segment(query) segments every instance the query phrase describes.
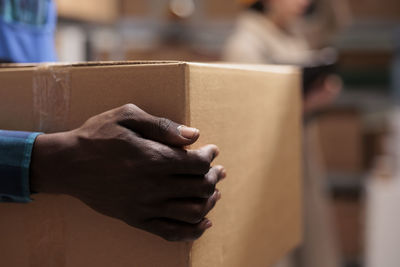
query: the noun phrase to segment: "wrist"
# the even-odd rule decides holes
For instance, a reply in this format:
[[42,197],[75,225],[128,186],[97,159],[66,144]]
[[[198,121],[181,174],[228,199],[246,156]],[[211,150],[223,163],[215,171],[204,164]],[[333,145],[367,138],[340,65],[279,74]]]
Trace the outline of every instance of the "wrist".
[[65,189],[63,185],[64,176],[65,172],[62,168],[62,164],[68,156],[68,149],[69,145],[68,138],[68,133],[59,133],[55,134],[44,134],[37,137],[33,147],[30,170],[30,186],[31,192],[44,193],[64,193]]

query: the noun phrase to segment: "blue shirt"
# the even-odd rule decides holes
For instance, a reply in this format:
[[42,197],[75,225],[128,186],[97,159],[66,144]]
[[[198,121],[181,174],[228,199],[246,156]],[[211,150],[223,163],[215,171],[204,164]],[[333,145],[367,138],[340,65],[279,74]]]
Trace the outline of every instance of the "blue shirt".
[[0,0],[0,59],[13,62],[22,63],[45,62],[53,62],[57,60],[54,44],[54,34],[56,26],[56,11],[54,2],[51,0]]
[[39,133],[20,132],[10,131],[4,131],[0,130],[0,202],[29,202],[30,200],[29,172],[32,152],[34,142]]
[[[0,0],[0,60],[21,63],[56,61],[56,55],[54,45],[54,35],[56,24],[56,13],[55,6],[52,0]],[[32,150],[34,142],[39,133],[13,132],[0,130],[0,202],[30,202],[29,172]]]

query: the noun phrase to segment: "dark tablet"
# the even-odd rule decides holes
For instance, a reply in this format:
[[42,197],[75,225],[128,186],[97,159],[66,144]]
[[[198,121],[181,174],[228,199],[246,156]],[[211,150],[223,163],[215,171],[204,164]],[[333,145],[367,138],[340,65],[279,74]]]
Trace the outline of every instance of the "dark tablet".
[[315,88],[317,87],[318,83],[322,83],[326,77],[336,73],[336,65],[334,64],[330,64],[328,65],[324,65],[308,67],[303,67],[303,93],[304,97],[306,95]]

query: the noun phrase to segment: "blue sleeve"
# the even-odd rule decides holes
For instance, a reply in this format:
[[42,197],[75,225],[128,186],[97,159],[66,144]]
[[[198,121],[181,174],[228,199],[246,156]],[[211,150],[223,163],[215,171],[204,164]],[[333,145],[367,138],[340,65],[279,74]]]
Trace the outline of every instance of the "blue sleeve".
[[36,138],[40,133],[22,132],[6,131],[0,130],[0,202],[15,202],[26,203],[31,201],[30,194],[29,172],[33,145]]

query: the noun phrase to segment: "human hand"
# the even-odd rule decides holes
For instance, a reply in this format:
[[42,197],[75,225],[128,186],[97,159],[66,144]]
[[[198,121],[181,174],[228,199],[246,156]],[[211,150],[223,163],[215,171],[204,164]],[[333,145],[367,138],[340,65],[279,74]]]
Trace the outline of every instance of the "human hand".
[[196,150],[186,150],[181,147],[193,144],[199,137],[199,130],[181,126],[169,120],[152,116],[133,105],[126,105],[91,118],[81,127],[73,131],[39,136],[34,145],[31,167],[31,190],[37,192],[67,194],[78,198],[98,212],[121,220],[130,225],[160,236],[169,241],[187,241],[197,239],[213,224],[205,217],[220,198],[221,194],[216,188],[216,184],[227,175],[222,166],[210,167],[211,163],[218,154],[218,148],[214,145],[209,145]]
[[314,87],[310,91],[305,97],[303,108],[303,113],[306,115],[319,110],[329,105],[336,100],[340,93],[342,89],[343,85],[342,81],[340,77],[336,75],[331,75],[326,77],[325,77],[319,81],[315,82]]

